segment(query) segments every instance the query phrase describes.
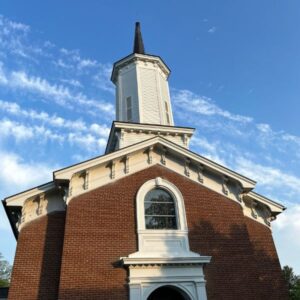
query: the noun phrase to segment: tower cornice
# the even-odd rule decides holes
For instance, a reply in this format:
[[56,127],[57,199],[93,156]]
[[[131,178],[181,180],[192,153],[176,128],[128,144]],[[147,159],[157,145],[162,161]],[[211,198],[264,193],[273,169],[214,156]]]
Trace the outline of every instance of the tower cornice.
[[161,70],[165,75],[168,78],[171,72],[170,68],[167,65],[160,56],[148,54],[143,54],[133,53],[129,55],[114,63],[111,78],[112,83],[116,83],[117,76],[120,69],[125,67],[125,66],[135,62],[140,61],[146,63],[155,63]]

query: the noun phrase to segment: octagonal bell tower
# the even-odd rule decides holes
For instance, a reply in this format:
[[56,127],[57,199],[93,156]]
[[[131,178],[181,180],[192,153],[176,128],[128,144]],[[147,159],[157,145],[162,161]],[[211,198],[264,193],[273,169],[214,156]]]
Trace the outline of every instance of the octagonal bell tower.
[[174,126],[173,117],[168,84],[168,77],[170,73],[170,69],[159,56],[151,55],[145,53],[139,22],[136,22],[133,53],[118,61],[114,65],[111,80],[116,86],[116,120],[123,122],[139,123],[161,125]]

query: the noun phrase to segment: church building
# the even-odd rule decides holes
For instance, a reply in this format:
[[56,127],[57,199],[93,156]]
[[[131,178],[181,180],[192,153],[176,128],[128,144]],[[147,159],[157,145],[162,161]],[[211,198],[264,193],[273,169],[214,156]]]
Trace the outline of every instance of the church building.
[[189,150],[189,144],[194,132],[194,128],[175,126],[173,116],[168,81],[170,70],[161,57],[145,53],[139,22],[136,23],[133,53],[114,63],[111,78],[116,88],[116,120],[112,124],[105,154],[53,172],[52,181],[6,198],[2,201],[17,242],[17,246],[8,300],[98,299],[125,300],[175,300],[179,299],[192,300],[281,300],[288,299],[286,286],[281,275],[281,269],[272,236],[271,223],[284,210],[284,206],[255,192],[256,181]]

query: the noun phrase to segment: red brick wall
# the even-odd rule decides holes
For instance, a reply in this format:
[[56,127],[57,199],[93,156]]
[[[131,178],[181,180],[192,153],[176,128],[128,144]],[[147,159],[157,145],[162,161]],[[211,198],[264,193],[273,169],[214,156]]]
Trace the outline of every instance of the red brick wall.
[[[275,246],[271,235],[269,229],[264,226],[262,226],[253,220],[246,218],[245,221],[247,225],[250,240],[253,248],[254,256],[254,262],[256,266],[261,266],[258,270],[258,292],[262,300],[263,299],[287,299],[287,288],[282,280],[282,276],[279,276],[281,272],[280,264],[278,258]],[[278,277],[273,275],[278,273]],[[273,294],[272,294],[268,291],[273,291]]]
[[136,251],[137,247],[135,217],[135,195],[140,183],[140,176],[134,175],[97,189],[81,196],[75,198],[68,204],[63,255],[61,273],[61,277],[59,295],[59,299],[110,299],[114,300],[123,299],[128,299],[128,291],[126,283],[127,277],[126,270],[116,266],[120,257],[125,256]]
[[33,300],[38,299],[49,300],[53,300],[57,299],[60,271],[62,248],[63,242],[65,213],[63,212],[57,212],[39,218],[26,225],[21,231],[19,235],[12,276],[12,279],[9,291],[9,300]]
[[207,284],[208,299],[244,299],[287,299],[276,252],[270,230],[264,226],[244,217],[240,205],[183,177],[160,166],[154,166],[150,168],[75,198],[68,205],[59,294],[59,299],[128,299],[128,290],[126,284],[127,276],[126,271],[116,265],[118,258],[137,251],[137,246],[135,206],[135,195],[141,185],[146,181],[159,176],[168,180],[176,185],[183,194],[187,216],[191,250],[206,255],[212,255],[212,261],[205,269]]

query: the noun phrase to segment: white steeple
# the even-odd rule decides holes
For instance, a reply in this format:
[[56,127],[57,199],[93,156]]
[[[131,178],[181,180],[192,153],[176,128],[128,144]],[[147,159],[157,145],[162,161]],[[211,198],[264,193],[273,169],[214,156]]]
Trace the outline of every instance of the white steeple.
[[174,126],[168,83],[168,77],[171,71],[159,56],[145,54],[144,47],[140,30],[140,25],[137,21],[135,31],[135,36],[133,53],[115,63],[113,69],[111,81],[116,85],[116,121],[138,123]]
[[116,86],[116,121],[113,122],[105,153],[110,153],[128,146],[139,143],[158,136],[187,149],[194,130],[195,129],[184,127],[175,127],[173,117],[168,84],[168,78],[170,70],[163,60],[158,56],[146,54],[144,47],[139,23],[137,21],[135,29],[135,35],[133,53],[118,61],[114,64],[111,79]]

